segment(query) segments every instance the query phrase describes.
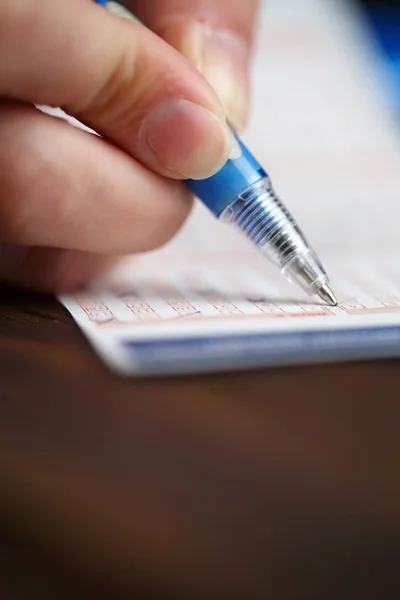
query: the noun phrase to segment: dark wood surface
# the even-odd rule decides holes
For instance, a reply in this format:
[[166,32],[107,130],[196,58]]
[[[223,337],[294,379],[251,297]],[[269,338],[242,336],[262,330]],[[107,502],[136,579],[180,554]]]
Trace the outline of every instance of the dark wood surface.
[[1,598],[98,598],[213,599],[230,598],[287,600],[399,598],[400,586],[400,362],[394,361],[278,369],[224,375],[148,380],[124,380],[109,373],[98,360],[67,313],[54,299],[0,288],[0,458]]

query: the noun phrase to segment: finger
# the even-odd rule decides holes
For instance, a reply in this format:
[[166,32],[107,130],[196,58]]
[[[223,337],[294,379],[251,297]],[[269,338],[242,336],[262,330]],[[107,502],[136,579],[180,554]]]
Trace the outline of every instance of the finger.
[[186,57],[200,70],[216,91],[226,111],[227,116],[233,127],[239,131],[243,128],[247,120],[249,100],[248,65],[253,36],[253,30],[258,0],[163,0],[126,0],[125,4],[132,9],[143,22]]
[[34,108],[14,103],[2,103],[0,109],[0,240],[12,244],[72,249],[100,253],[120,254],[149,250],[167,242],[184,221],[191,207],[191,196],[183,183],[164,178],[149,170],[114,146],[95,136],[73,127],[59,119],[45,115]]
[[217,171],[227,160],[234,138],[227,127],[224,111],[212,89],[196,71],[175,51],[158,37],[141,25],[110,14],[98,5],[87,0],[42,0],[39,4],[34,0],[1,0],[0,8],[0,95],[41,105],[61,106],[67,112],[112,141],[147,166],[164,175],[177,178],[203,178]]
[[0,245],[0,282],[40,292],[57,293],[66,293],[78,289],[109,269],[120,259],[112,257],[86,252],[49,248],[28,247],[7,245]]

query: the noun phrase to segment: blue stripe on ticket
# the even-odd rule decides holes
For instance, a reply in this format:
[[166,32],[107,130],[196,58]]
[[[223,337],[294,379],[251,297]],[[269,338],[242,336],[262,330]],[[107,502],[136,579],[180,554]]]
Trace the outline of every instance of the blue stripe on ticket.
[[312,361],[342,360],[400,356],[400,326],[375,328],[316,331],[247,335],[160,339],[124,342],[123,346],[132,352],[132,361],[136,366],[138,371],[167,373],[182,372],[199,372],[236,369],[293,363],[304,363]]

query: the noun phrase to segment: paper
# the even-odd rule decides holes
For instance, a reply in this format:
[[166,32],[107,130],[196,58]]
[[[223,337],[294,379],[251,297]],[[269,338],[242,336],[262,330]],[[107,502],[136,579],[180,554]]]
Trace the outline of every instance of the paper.
[[385,93],[385,73],[378,54],[357,13],[346,3],[334,0],[269,0],[261,21],[254,70],[254,113],[246,141],[269,173],[280,196],[294,214],[332,278],[332,286],[341,303],[336,309],[315,303],[283,279],[240,235],[217,221],[199,204],[184,228],[167,247],[144,256],[130,258],[90,290],[60,298],[109,367],[123,374],[173,374],[325,360],[400,355],[400,134]]

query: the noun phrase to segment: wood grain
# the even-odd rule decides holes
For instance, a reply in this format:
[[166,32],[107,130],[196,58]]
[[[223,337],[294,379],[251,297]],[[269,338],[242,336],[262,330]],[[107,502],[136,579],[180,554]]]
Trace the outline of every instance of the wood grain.
[[[114,376],[101,365],[64,309],[53,298],[0,288],[0,516],[4,531],[2,583],[5,598],[66,597],[192,599],[230,598],[287,600],[298,599],[378,599],[398,596],[400,591],[400,363],[393,361],[264,370],[226,375],[131,381]],[[14,573],[25,573],[24,577],[9,577]]]

